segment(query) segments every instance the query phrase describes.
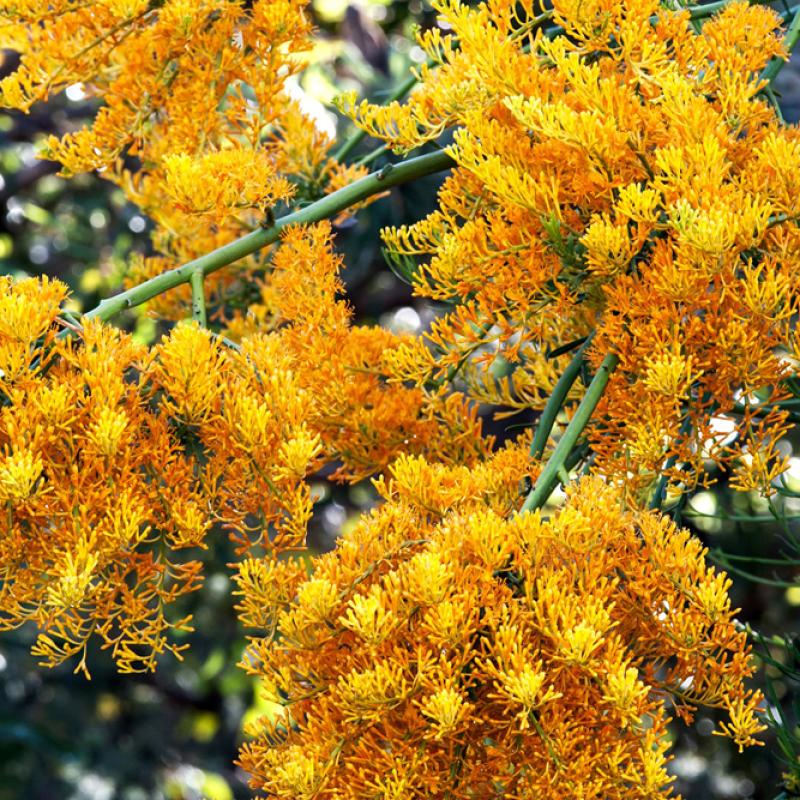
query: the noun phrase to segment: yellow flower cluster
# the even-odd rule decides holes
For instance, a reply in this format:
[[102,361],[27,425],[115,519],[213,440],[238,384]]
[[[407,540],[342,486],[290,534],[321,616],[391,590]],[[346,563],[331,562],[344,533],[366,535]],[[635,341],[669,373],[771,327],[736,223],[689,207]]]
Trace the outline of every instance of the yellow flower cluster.
[[[356,123],[399,151],[410,150],[454,128],[450,152],[458,166],[441,189],[438,210],[420,223],[383,232],[394,257],[418,261],[413,281],[417,295],[456,305],[425,336],[387,355],[384,368],[391,379],[425,383],[460,369],[473,398],[513,408],[541,407],[569,356],[553,363],[549,353],[596,330],[589,358],[596,367],[608,352],[621,360],[599,410],[593,438],[599,470],[626,479],[632,499],[644,501],[667,462],[673,479],[691,487],[704,479],[704,459],[729,466],[743,454],[736,480],[741,487],[764,490],[785,465],[773,445],[784,429],[782,413],[754,408],[754,392],[772,390],[791,371],[786,356],[800,356],[791,326],[798,309],[798,238],[800,146],[797,129],[782,125],[763,90],[766,82],[759,77],[772,58],[784,58],[777,14],[765,6],[734,2],[696,28],[688,10],[668,10],[655,0],[616,3],[554,0],[551,12],[536,13],[537,3],[506,0],[470,5],[453,0],[433,2],[452,36],[443,38],[439,29],[422,33],[418,42],[432,60],[408,102],[384,107],[342,101]],[[739,439],[724,446],[713,417],[730,419]],[[496,365],[510,361],[511,374],[498,378]],[[560,26],[565,35],[552,36],[550,25]]]
[[[324,463],[338,465],[339,476],[353,478],[380,470],[399,452],[437,451],[441,459],[468,463],[480,453],[479,427],[473,413],[449,397],[383,384],[370,369],[386,347],[397,346],[389,334],[377,336],[371,352],[363,346],[370,332],[350,327],[346,307],[334,298],[339,263],[327,246],[328,232],[324,225],[315,232],[290,231],[275,260],[278,275],[286,274],[284,328],[246,338],[239,350],[228,348],[194,323],[182,323],[150,350],[98,321],[84,324],[79,339],[59,337],[55,322],[67,288],[56,282],[2,280],[0,298],[0,499],[4,531],[0,539],[0,627],[11,628],[33,620],[42,632],[33,651],[51,666],[80,653],[79,668],[85,669],[86,642],[99,635],[123,671],[154,669],[159,652],[181,650],[167,635],[169,629],[187,628],[190,620],[169,618],[165,607],[178,596],[199,587],[201,571],[197,548],[205,548],[208,538],[226,528],[244,551],[257,544],[272,554],[303,548],[312,502],[306,475]],[[324,339],[331,362],[315,371],[303,368]],[[308,269],[313,258],[321,283],[301,283],[288,277],[293,270]],[[317,314],[326,321],[310,328],[305,321]]]
[[[302,52],[310,49],[311,26],[303,0],[258,0],[245,4],[237,0],[103,0],[77,3],[71,0],[43,3],[0,0],[0,45],[21,52],[21,67],[0,82],[0,106],[25,109],[73,84],[105,101],[91,126],[49,141],[44,155],[61,163],[66,176],[95,169],[117,185],[155,221],[154,243],[163,258],[132,264],[130,280],[135,282],[212,250],[261,225],[275,203],[309,199],[340,187],[342,181],[365,174],[365,169],[338,165],[328,152],[334,142],[303,113],[290,84],[303,66]],[[224,273],[208,281],[209,297],[218,307],[240,275]],[[175,319],[183,316],[187,299],[178,293],[155,304],[158,311]],[[263,258],[252,257],[239,270],[262,270]]]
[[[269,634],[252,642],[245,664],[263,678],[266,696],[282,710],[254,726],[255,740],[245,745],[241,759],[256,789],[276,798],[405,798],[655,798],[669,795],[665,700],[687,721],[699,705],[726,709],[731,719],[720,728],[743,748],[763,728],[753,714],[761,696],[743,690],[742,681],[751,673],[744,633],[736,632],[727,592],[729,580],[706,566],[700,543],[653,513],[621,511],[621,494],[597,478],[584,480],[571,491],[566,506],[548,521],[537,513],[507,516],[516,491],[517,473],[507,469],[516,448],[511,448],[479,474],[441,468],[418,458],[400,458],[378,486],[386,502],[341,539],[335,551],[315,559],[312,577],[297,569],[260,598],[259,609],[270,619]],[[243,595],[251,596],[247,581],[240,580]]]

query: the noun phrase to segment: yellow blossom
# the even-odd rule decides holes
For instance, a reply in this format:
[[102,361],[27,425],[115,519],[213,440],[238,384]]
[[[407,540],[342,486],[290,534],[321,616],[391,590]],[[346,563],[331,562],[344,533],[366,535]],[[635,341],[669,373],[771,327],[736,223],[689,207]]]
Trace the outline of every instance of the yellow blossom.
[[742,697],[731,698],[730,709],[730,723],[721,722],[719,731],[713,731],[717,735],[724,735],[729,736],[736,742],[740,753],[744,747],[761,744],[755,737],[767,728],[755,715],[754,708],[758,698],[752,695]]
[[100,411],[96,422],[89,434],[90,439],[103,456],[110,457],[116,453],[129,422],[129,418],[123,409],[114,409],[104,406]]
[[314,622],[323,622],[329,620],[339,603],[338,593],[335,585],[325,578],[314,578],[300,585],[297,592],[297,603]]
[[681,399],[685,398],[693,382],[700,376],[701,372],[692,370],[692,359],[681,354],[678,348],[674,347],[670,350],[645,358],[646,370],[644,374],[644,383],[651,390],[670,398]]
[[451,734],[458,728],[469,711],[469,705],[460,694],[447,686],[435,692],[424,700],[420,707],[422,714],[430,719],[433,724],[434,732],[433,736],[438,739]]
[[627,217],[634,222],[653,224],[659,221],[659,211],[662,199],[658,191],[639,183],[635,183],[620,189],[618,200],[615,207],[616,213]]
[[425,552],[417,555],[407,564],[406,577],[408,594],[412,602],[422,605],[433,605],[443,600],[452,584],[452,574],[446,563],[443,563],[442,556],[435,552]]
[[118,17],[125,18],[131,18],[144,11],[148,5],[148,0],[101,0],[101,4],[108,8],[111,13]]
[[611,275],[624,271],[637,251],[637,243],[626,227],[612,224],[608,219],[596,218],[588,227],[581,240],[587,251],[587,262],[590,268],[602,275]]
[[[301,636],[267,636],[251,645],[251,662],[272,696],[291,706],[296,728],[289,743],[265,730],[246,747],[244,764],[268,787],[273,763],[300,743],[313,753],[323,742],[346,742],[333,762],[326,746],[315,757],[327,791],[401,792],[440,797],[453,786],[449,763],[421,758],[434,747],[459,748],[466,787],[488,780],[504,780],[508,791],[559,799],[585,783],[582,771],[550,769],[509,778],[509,765],[542,762],[597,768],[602,791],[634,797],[625,786],[647,786],[648,797],[667,797],[668,708],[663,702],[664,692],[681,683],[680,702],[692,709],[708,704],[734,711],[740,738],[759,729],[752,700],[741,680],[752,672],[743,635],[736,630],[730,607],[702,598],[725,594],[725,584],[705,562],[701,544],[656,514],[622,509],[621,492],[595,477],[570,490],[567,505],[546,520],[535,513],[498,521],[508,539],[504,570],[474,557],[486,526],[485,493],[462,491],[462,500],[441,519],[401,490],[342,537],[334,551],[314,559],[315,579],[288,599],[286,616],[311,622],[315,596],[324,596],[324,615],[333,601],[347,605],[338,630],[326,624]],[[409,591],[409,574],[431,574],[434,587],[444,563],[455,584],[448,597],[422,610]],[[446,495],[454,484],[471,479],[452,466],[436,492]],[[367,647],[352,641],[363,632],[370,636]],[[659,617],[652,609],[666,607],[670,614]],[[507,491],[515,491],[516,480],[508,476]]]
[[[632,800],[668,797],[669,713],[687,719],[703,706],[719,710],[722,731],[741,748],[757,742],[761,696],[745,686],[755,667],[729,601],[729,579],[709,566],[701,543],[650,507],[726,472],[731,488],[772,494],[787,461],[780,442],[795,418],[782,404],[797,353],[800,175],[798,132],[779,117],[766,79],[786,56],[777,12],[743,0],[688,10],[653,0],[431,1],[440,23],[417,35],[418,48],[427,57],[407,98],[380,106],[344,93],[337,105],[359,128],[399,154],[428,143],[446,149],[368,177],[358,156],[337,162],[333,142],[303,111],[299,78],[315,40],[307,0],[53,0],[14,0],[3,7],[2,40],[20,59],[0,83],[0,103],[23,111],[77,83],[99,109],[90,124],[47,139],[43,153],[68,175],[96,170],[152,220],[151,256],[132,258],[124,294],[77,318],[61,311],[67,287],[53,280],[0,280],[0,501],[4,502],[2,622],[40,630],[32,652],[50,667],[76,657],[82,670],[94,639],[124,672],[151,671],[165,652],[180,656],[191,619],[174,614],[174,602],[201,586],[203,565],[196,555],[218,534],[231,539],[237,613],[252,633],[243,664],[281,711],[252,725],[240,758],[255,791],[271,797],[605,797]],[[405,175],[433,164],[450,168],[427,218],[383,232],[392,264],[436,317],[419,332],[401,335],[359,322],[347,299],[333,226]],[[309,475],[373,483],[379,499],[323,554],[299,558],[315,505]],[[103,321],[142,300],[167,333],[149,348]],[[521,513],[528,485],[585,470],[557,511]],[[484,410],[542,412],[536,428],[500,446],[481,426]],[[729,441],[713,432],[719,415],[732,422]]]
[[604,696],[621,714],[623,726],[634,724],[638,721],[641,711],[645,707],[648,691],[647,686],[639,680],[637,668],[623,666],[622,666],[606,675],[606,692]]
[[281,444],[278,469],[276,473],[280,479],[284,477],[291,479],[297,479],[305,476],[312,461],[322,449],[319,435],[313,435],[306,429],[302,429]]
[[537,665],[525,664],[520,671],[499,674],[499,686],[500,692],[514,703],[522,706],[522,710],[518,713],[519,724],[522,729],[529,727],[529,714],[547,702],[562,696],[550,687],[545,688],[547,676],[541,669],[542,665],[539,661]]
[[385,593],[375,584],[367,595],[355,595],[349,602],[346,614],[339,619],[340,623],[355,633],[368,644],[377,645],[390,635],[397,622],[391,610],[386,607]]
[[348,718],[352,720],[376,720],[405,698],[410,688],[403,674],[402,666],[378,662],[374,667],[363,670],[355,670],[341,677],[336,688],[338,697]]
[[562,651],[565,658],[582,665],[588,665],[594,652],[601,643],[601,634],[593,625],[581,622],[563,633]]
[[190,214],[213,214],[217,216],[232,213],[241,208],[264,206],[289,197],[292,191],[289,183],[271,176],[272,166],[264,154],[260,158],[251,151],[231,149],[210,153],[197,160],[185,153],[167,156],[164,161],[166,191],[176,207]]
[[98,564],[98,554],[91,552],[90,543],[82,538],[75,553],[65,552],[62,559],[58,565],[55,579],[48,589],[48,603],[55,608],[67,609],[79,606],[83,601],[92,583],[94,571]]
[[303,747],[295,746],[281,758],[280,762],[274,764],[270,780],[270,788],[276,797],[293,798],[300,800],[312,800],[317,797],[325,776],[325,770],[313,753],[308,753]]
[[0,464],[0,499],[14,503],[25,501],[37,492],[43,469],[43,463],[41,457],[27,449],[8,454]]

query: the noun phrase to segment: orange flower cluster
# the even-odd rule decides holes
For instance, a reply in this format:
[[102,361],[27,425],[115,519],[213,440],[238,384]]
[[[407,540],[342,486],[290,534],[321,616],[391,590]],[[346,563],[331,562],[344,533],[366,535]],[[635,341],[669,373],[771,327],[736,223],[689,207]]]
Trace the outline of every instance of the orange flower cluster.
[[[155,222],[154,244],[161,257],[134,261],[127,281],[133,284],[229,242],[261,224],[277,202],[307,202],[365,173],[366,169],[339,165],[328,154],[333,142],[302,110],[294,80],[303,66],[302,51],[310,49],[311,26],[302,0],[258,0],[246,4],[236,0],[60,0],[44,5],[36,0],[0,0],[0,46],[21,52],[21,68],[0,82],[0,105],[26,110],[34,103],[75,84],[105,101],[92,126],[58,138],[51,137],[44,155],[61,163],[66,176],[94,169],[113,182]],[[223,317],[225,300],[255,271],[264,270],[264,255],[245,260],[238,269],[218,275],[208,282],[209,301]],[[153,304],[158,313],[178,319],[185,314],[187,296],[176,293]]]
[[[243,551],[257,545],[271,553],[264,567],[282,551],[303,548],[312,502],[306,475],[324,463],[338,465],[339,475],[351,479],[380,470],[400,452],[437,452],[440,459],[468,463],[480,455],[482,445],[474,412],[452,397],[382,384],[373,369],[384,348],[396,345],[391,335],[350,327],[347,308],[334,298],[339,263],[327,247],[329,230],[323,225],[314,232],[290,231],[276,258],[276,273],[286,279],[283,312],[287,324],[279,332],[248,337],[236,351],[193,323],[181,324],[151,350],[112,328],[93,321],[82,328],[80,339],[57,337],[55,321],[67,289],[57,282],[2,282],[0,302],[0,502],[5,509],[5,531],[0,540],[0,627],[11,628],[33,620],[42,632],[33,651],[51,666],[80,653],[79,668],[85,670],[86,643],[94,634],[102,639],[123,671],[152,670],[161,651],[180,652],[167,631],[188,627],[189,619],[170,619],[165,607],[176,597],[197,588],[202,577],[198,551],[220,527],[229,530]],[[331,363],[308,371],[309,350],[321,352],[323,340]],[[320,280],[315,284],[295,280],[297,270],[309,270],[312,259]]]
[[[784,58],[777,13],[767,7],[735,1],[696,28],[689,11],[666,10],[657,0],[625,2],[554,0],[552,11],[536,15],[536,3],[505,0],[469,5],[453,0],[433,2],[452,35],[445,38],[439,28],[421,33],[418,40],[435,66],[421,69],[421,83],[405,105],[375,106],[346,100],[342,105],[361,127],[403,152],[456,129],[449,151],[459,165],[441,189],[438,209],[424,221],[383,233],[388,247],[411,273],[417,295],[456,305],[425,336],[386,356],[385,369],[392,379],[425,383],[459,368],[472,397],[514,409],[543,405],[568,356],[555,364],[548,353],[596,331],[589,358],[596,367],[608,352],[621,360],[598,413],[592,439],[599,470],[626,480],[633,501],[646,501],[666,463],[673,479],[691,487],[704,480],[704,460],[735,467],[738,486],[769,491],[770,481],[786,467],[774,444],[785,428],[782,412],[757,407],[756,391],[772,391],[793,370],[800,352],[791,328],[798,309],[797,270],[799,262],[800,134],[780,123],[759,75],[773,58]],[[554,36],[548,25],[559,25],[564,35]]]
[[85,326],[80,343],[55,340],[53,324],[67,290],[61,283],[28,281],[14,285],[4,278],[0,295],[0,391],[4,400],[0,415],[0,496],[4,509],[3,533],[0,537],[0,624],[5,630],[33,620],[41,631],[33,651],[51,667],[78,653],[78,668],[87,673],[85,644],[92,635],[100,636],[123,671],[153,668],[157,655],[167,649],[178,655],[181,648],[167,639],[168,629],[186,629],[189,620],[166,620],[164,605],[197,585],[199,562],[181,559],[176,551],[201,543],[210,517],[194,490],[193,462],[183,454],[166,418],[153,412],[140,392],[134,369],[147,352],[125,335],[97,324]]
[[[572,490],[566,506],[548,521],[537,513],[509,516],[520,466],[511,447],[479,472],[449,470],[413,457],[399,459],[378,486],[386,503],[344,536],[334,552],[316,559],[312,576],[287,569],[259,599],[257,611],[270,619],[272,634],[253,641],[246,662],[250,671],[263,677],[266,696],[283,710],[257,726],[258,738],[243,748],[242,761],[257,789],[274,798],[617,798],[650,800],[668,795],[665,699],[688,721],[697,705],[721,707],[731,716],[720,730],[745,747],[762,728],[753,713],[760,696],[742,690],[742,680],[751,673],[744,634],[736,632],[727,592],[729,580],[705,566],[703,549],[696,540],[653,513],[621,511],[621,494],[599,479],[586,479]],[[253,592],[241,582],[245,603]]]
[[[440,190],[438,210],[417,225],[385,231],[385,243],[419,295],[448,305],[424,337],[403,337],[352,323],[328,222],[285,229],[280,245],[205,285],[217,333],[184,321],[150,349],[96,320],[58,320],[66,288],[54,281],[2,282],[0,297],[0,483],[0,628],[32,621],[41,632],[34,650],[51,666],[75,655],[83,671],[88,639],[98,636],[124,671],[153,669],[160,653],[181,651],[169,634],[191,622],[173,618],[170,603],[202,580],[198,550],[226,530],[244,556],[236,569],[241,619],[261,631],[245,661],[282,713],[257,725],[241,756],[256,788],[274,797],[651,798],[666,795],[667,708],[687,721],[701,704],[728,712],[721,730],[743,748],[760,732],[745,636],[735,630],[726,577],[705,567],[701,545],[660,516],[642,511],[665,475],[688,490],[708,479],[707,460],[734,469],[737,486],[766,490],[783,465],[775,444],[787,426],[780,385],[800,358],[792,323],[799,310],[800,135],[776,116],[762,72],[785,56],[775,11],[734,0],[719,15],[663,9],[657,0],[556,0],[545,10],[533,0],[433,0],[444,24],[418,36],[431,61],[406,105],[341,104],[363,129],[405,152],[452,131],[455,168]],[[273,204],[296,210],[363,173],[328,156],[331,143],[303,115],[289,90],[311,31],[301,0],[53,0],[0,0],[0,44],[22,51],[21,68],[0,83],[0,103],[23,108],[77,81],[105,102],[93,125],[48,145],[67,173],[97,168],[156,221],[156,255],[134,265],[133,283],[226,244],[270,220]],[[558,382],[575,348],[591,336],[585,367],[619,361],[572,466],[592,451],[592,471],[553,518],[519,513],[526,484],[556,470],[538,461],[546,443],[525,437],[499,450],[480,430],[478,402],[506,409],[536,408],[575,419],[580,390]],[[302,549],[313,503],[307,477],[325,466],[342,481],[374,477],[383,502],[313,566],[286,556]],[[166,318],[186,317],[186,295],[175,293],[153,305]],[[244,286],[256,301],[241,315],[228,302]]]

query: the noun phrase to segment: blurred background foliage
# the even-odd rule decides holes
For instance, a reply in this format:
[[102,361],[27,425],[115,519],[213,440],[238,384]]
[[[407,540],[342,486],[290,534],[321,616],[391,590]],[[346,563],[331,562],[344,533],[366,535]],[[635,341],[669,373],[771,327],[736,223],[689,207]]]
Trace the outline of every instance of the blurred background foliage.
[[[268,712],[255,684],[238,666],[246,635],[236,624],[227,565],[234,557],[224,535],[218,536],[215,550],[206,551],[206,585],[175,612],[194,614],[195,628],[183,663],[165,658],[155,676],[118,676],[102,651],[91,654],[92,682],[71,673],[70,669],[40,670],[28,653],[35,632],[24,630],[0,636],[0,800],[234,800],[249,797],[245,777],[234,765],[244,720]],[[724,475],[714,486],[673,507],[672,513],[706,541],[712,558],[732,573],[734,605],[742,609],[740,618],[759,632],[755,647],[763,663],[760,679],[769,697],[768,714],[775,722],[764,746],[739,755],[728,741],[711,735],[716,720],[703,714],[692,729],[675,725],[675,786],[685,798],[800,798],[800,784],[793,786],[791,775],[799,776],[800,639],[795,640],[800,600],[800,436],[785,441],[792,457],[780,494],[773,500],[727,491]],[[28,115],[0,112],[0,272],[15,275],[52,275],[70,285],[74,310],[86,310],[119,287],[132,252],[149,253],[149,223],[116,189],[94,174],[62,179],[55,164],[35,158],[42,137],[74,130],[92,117],[97,108],[77,84]],[[429,2],[381,0],[314,0],[313,11],[319,34],[311,65],[294,88],[318,126],[345,136],[351,131],[330,106],[335,93],[349,88],[377,100],[390,94],[425,57],[413,43],[413,28],[437,24]],[[426,328],[438,310],[412,297],[410,289],[387,268],[380,251],[379,228],[419,219],[434,207],[437,177],[404,187],[339,227],[336,241],[345,258],[348,295],[359,321],[414,331]],[[338,533],[375,501],[370,485],[347,487],[328,484],[321,475],[314,488],[318,499],[310,537],[313,551],[330,549]],[[800,119],[800,63],[784,69],[776,86],[787,123]],[[141,340],[152,341],[160,330],[147,314],[131,314],[123,321]],[[486,424],[501,438],[515,433],[534,416],[518,415],[498,426],[487,413]],[[16,68],[15,54],[5,53],[0,62],[0,77]],[[365,140],[351,158],[372,154],[375,143]]]

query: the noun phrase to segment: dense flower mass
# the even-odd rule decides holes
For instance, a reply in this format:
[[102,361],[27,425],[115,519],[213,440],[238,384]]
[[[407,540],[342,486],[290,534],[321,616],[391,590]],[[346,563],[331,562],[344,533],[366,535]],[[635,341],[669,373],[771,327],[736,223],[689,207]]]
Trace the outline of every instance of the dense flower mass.
[[[180,651],[168,631],[187,627],[190,620],[170,617],[167,607],[177,596],[197,588],[202,577],[198,551],[219,526],[229,530],[243,552],[257,545],[271,553],[302,548],[313,504],[305,476],[322,463],[337,463],[340,476],[353,478],[380,470],[399,452],[437,451],[441,459],[468,464],[481,454],[474,413],[452,398],[383,384],[364,367],[394,344],[389,333],[369,339],[367,330],[351,328],[346,307],[336,300],[338,260],[327,250],[324,226],[317,234],[291,231],[276,257],[276,271],[310,268],[305,258],[314,257],[320,283],[287,282],[282,331],[247,338],[239,349],[227,348],[192,322],[181,324],[150,351],[121,332],[93,320],[82,327],[79,338],[59,336],[55,321],[67,288],[56,282],[3,282],[0,300],[0,449],[0,499],[5,507],[6,530],[0,541],[0,627],[11,628],[33,620],[42,631],[34,650],[50,666],[85,652],[89,637],[99,636],[124,671],[152,670],[161,651]],[[331,366],[305,371],[309,349],[325,339]],[[310,328],[306,317],[319,314],[326,318]]]
[[[25,282],[12,286],[5,280],[0,306],[5,328],[1,334],[3,407],[0,416],[3,461],[0,476],[6,523],[0,547],[2,626],[8,628],[32,619],[42,631],[33,650],[51,666],[79,653],[84,671],[87,640],[99,635],[123,671],[153,670],[158,653],[179,650],[167,631],[187,627],[190,621],[168,618],[166,607],[174,598],[198,586],[200,567],[195,548],[203,547],[211,525],[221,521],[242,534],[248,513],[276,526],[275,545],[297,545],[303,540],[311,503],[303,475],[320,450],[319,439],[307,427],[308,399],[294,380],[287,358],[281,361],[269,341],[254,342],[247,352],[255,364],[264,359],[283,367],[259,383],[253,367],[243,371],[206,333],[191,325],[181,326],[149,353],[126,335],[92,322],[82,328],[80,341],[56,338],[53,322],[66,289],[61,284]],[[230,403],[223,414],[220,403],[224,385]],[[207,450],[214,453],[200,466],[198,459]],[[30,307],[40,309],[31,319]]]
[[[701,705],[722,710],[721,730],[741,748],[757,741],[760,694],[745,687],[753,668],[728,598],[729,580],[706,566],[702,546],[659,512],[669,484],[687,495],[722,469],[735,487],[770,493],[785,463],[776,444],[794,419],[783,401],[797,388],[800,239],[800,134],[780,120],[768,82],[787,55],[779,13],[743,0],[676,10],[652,0],[432,1],[442,24],[418,35],[428,60],[408,101],[378,106],[343,96],[339,105],[365,131],[403,153],[435,143],[441,149],[364,177],[365,167],[339,163],[293,94],[313,32],[302,0],[0,0],[0,45],[21,52],[20,68],[0,82],[0,104],[24,110],[75,82],[104,102],[92,126],[49,141],[45,152],[70,174],[97,169],[154,220],[153,253],[132,263],[125,293],[79,318],[59,311],[68,291],[58,281],[2,279],[0,304],[0,628],[32,622],[40,632],[34,650],[48,666],[70,659],[87,673],[87,642],[97,637],[124,671],[153,670],[160,653],[181,653],[173,633],[192,624],[174,615],[172,601],[201,584],[201,550],[223,532],[236,541],[239,618],[257,631],[244,661],[279,711],[254,725],[241,757],[257,791],[284,798],[651,798],[669,795],[667,715],[689,720]],[[413,177],[450,167],[434,213],[415,224],[383,232],[390,259],[421,296],[444,309],[426,334],[406,337],[353,321],[328,220],[383,195],[392,172]],[[329,555],[300,559],[313,506],[309,476],[373,481],[380,499]],[[148,301],[168,332],[149,347],[97,319]],[[535,430],[501,447],[481,431],[479,405],[504,413],[541,411]],[[558,481],[566,484],[577,467],[590,474],[569,490],[567,504],[548,519],[541,511]],[[788,13],[791,45],[800,35],[800,16]]]
[[[384,366],[394,379],[425,383],[468,359],[462,374],[475,398],[516,408],[544,404],[554,379],[548,352],[596,331],[590,357],[596,366],[609,351],[620,359],[591,434],[599,465],[608,474],[624,477],[634,502],[647,501],[666,462],[673,480],[691,486],[704,479],[704,460],[735,466],[738,486],[765,489],[785,466],[774,445],[784,430],[784,415],[774,407],[756,408],[758,390],[771,391],[770,401],[781,399],[775,388],[792,370],[798,355],[792,320],[797,311],[798,217],[800,146],[797,129],[784,126],[765,94],[763,72],[773,59],[785,58],[779,31],[781,17],[769,8],[734,2],[696,28],[692,12],[665,9],[655,0],[619,3],[555,1],[551,12],[536,14],[537,4],[500,1],[469,6],[456,0],[434,2],[452,35],[444,38],[438,29],[420,34],[419,41],[435,66],[422,69],[420,85],[405,105],[344,104],[358,124],[399,151],[412,149],[454,128],[451,153],[459,166],[441,188],[438,211],[416,225],[385,231],[387,246],[407,265],[418,295],[457,305],[423,338],[387,355]],[[731,420],[739,438],[733,446],[724,440],[712,418]],[[498,381],[493,365],[498,358],[512,362],[512,374]]]
[[273,797],[497,798],[654,798],[668,795],[665,699],[670,698],[676,713],[688,721],[697,705],[721,707],[730,715],[721,730],[745,747],[762,728],[753,715],[759,696],[742,691],[742,679],[751,673],[744,634],[736,632],[727,592],[728,578],[706,567],[700,543],[655,514],[621,511],[621,494],[598,479],[586,479],[572,491],[566,506],[549,521],[536,514],[506,516],[517,488],[489,477],[504,474],[513,451],[501,452],[482,474],[443,469],[414,458],[401,458],[379,487],[386,503],[344,536],[334,552],[316,559],[311,577],[298,573],[260,600],[260,612],[271,619],[271,635],[253,641],[247,661],[250,670],[263,677],[267,697],[282,708],[243,752],[243,764],[254,777],[254,786]]
[[[133,0],[85,2],[62,0],[44,5],[37,1],[0,0],[0,46],[21,52],[21,68],[0,82],[0,105],[28,110],[32,104],[77,83],[104,102],[92,126],[48,141],[45,155],[61,163],[66,176],[95,169],[115,183],[157,224],[153,241],[160,256],[132,263],[129,280],[132,284],[229,242],[260,224],[278,202],[305,202],[365,173],[366,169],[340,165],[328,154],[333,143],[302,110],[293,88],[311,39],[305,0],[259,0],[246,4],[236,0]],[[209,300],[221,317],[229,311],[224,302],[245,289],[252,270],[264,269],[264,255],[251,257],[236,270],[217,275],[207,286]],[[187,305],[179,293],[154,303],[159,312],[179,319]]]

